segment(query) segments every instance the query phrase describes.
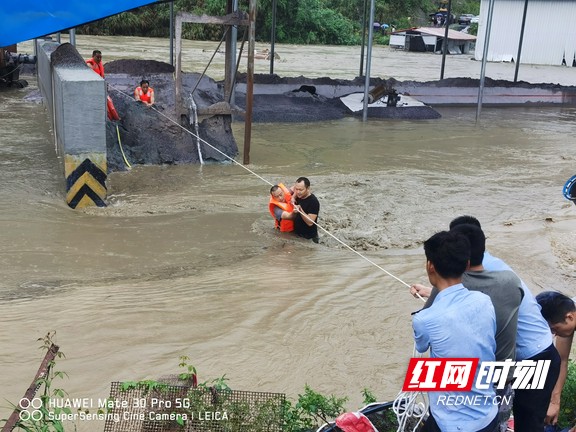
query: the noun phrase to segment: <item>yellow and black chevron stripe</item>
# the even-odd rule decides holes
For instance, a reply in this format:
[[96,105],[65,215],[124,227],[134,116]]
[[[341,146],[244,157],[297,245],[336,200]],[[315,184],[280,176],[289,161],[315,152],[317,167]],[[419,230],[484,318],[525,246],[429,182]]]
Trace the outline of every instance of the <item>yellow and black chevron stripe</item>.
[[65,159],[66,187],[66,199],[69,206],[74,209],[90,206],[106,207],[107,188],[105,183],[107,178],[106,169],[106,162],[105,155],[97,155],[93,158],[101,163],[96,163],[89,158],[83,158],[66,154]]

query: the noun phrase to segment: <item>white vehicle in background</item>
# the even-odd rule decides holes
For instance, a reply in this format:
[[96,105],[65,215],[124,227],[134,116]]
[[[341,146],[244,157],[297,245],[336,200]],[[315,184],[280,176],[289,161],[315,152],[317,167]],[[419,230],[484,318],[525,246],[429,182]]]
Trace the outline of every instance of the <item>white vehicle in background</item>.
[[471,21],[471,19],[475,17],[475,15],[471,14],[463,14],[459,16],[458,20],[458,24],[463,25],[469,25]]

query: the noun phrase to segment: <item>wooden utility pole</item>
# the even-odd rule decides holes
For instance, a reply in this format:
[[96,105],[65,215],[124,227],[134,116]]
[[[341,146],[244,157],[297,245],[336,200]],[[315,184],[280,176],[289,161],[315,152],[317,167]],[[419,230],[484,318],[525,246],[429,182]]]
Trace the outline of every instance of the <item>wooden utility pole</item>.
[[244,149],[243,162],[245,165],[250,163],[250,152],[251,132],[252,120],[253,98],[254,72],[255,31],[256,7],[256,0],[249,0],[249,33],[248,38],[249,42],[248,57],[246,91],[245,133],[244,142]]

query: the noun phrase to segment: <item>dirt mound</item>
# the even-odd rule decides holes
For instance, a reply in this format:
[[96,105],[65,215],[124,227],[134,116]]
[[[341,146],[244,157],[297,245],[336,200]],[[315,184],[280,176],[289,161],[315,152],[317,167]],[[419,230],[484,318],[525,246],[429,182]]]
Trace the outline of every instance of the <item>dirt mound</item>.
[[[274,74],[254,74],[254,84],[287,84],[297,86],[304,84],[309,85],[320,85],[345,86],[364,85],[365,81],[364,77],[357,77],[351,80],[339,79],[335,79],[327,77],[317,78],[310,78],[302,76],[296,77],[284,77]],[[239,83],[246,83],[247,79],[246,73],[239,73],[236,81]],[[379,78],[370,78],[370,85],[378,85],[385,81]]]
[[120,59],[122,60],[116,60],[105,64],[106,73],[121,73],[131,75],[142,76],[155,73],[171,73],[175,71],[174,66],[170,65],[170,64],[154,60]]

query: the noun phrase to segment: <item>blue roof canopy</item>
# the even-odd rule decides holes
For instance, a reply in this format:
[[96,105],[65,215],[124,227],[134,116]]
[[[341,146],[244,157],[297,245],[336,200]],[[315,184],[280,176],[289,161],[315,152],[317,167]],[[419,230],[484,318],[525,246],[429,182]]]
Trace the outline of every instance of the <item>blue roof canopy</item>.
[[95,1],[77,0],[5,0],[0,10],[0,48],[31,39],[58,32],[142,6],[159,2],[155,0],[99,0]]

